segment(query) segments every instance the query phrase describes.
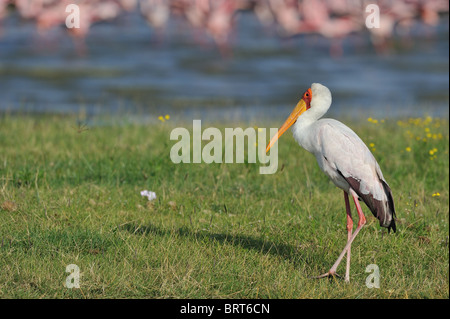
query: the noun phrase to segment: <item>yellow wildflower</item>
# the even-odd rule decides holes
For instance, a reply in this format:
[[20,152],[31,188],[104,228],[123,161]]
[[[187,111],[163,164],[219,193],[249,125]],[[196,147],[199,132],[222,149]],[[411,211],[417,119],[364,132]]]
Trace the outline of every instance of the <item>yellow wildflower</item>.
[[434,193],[433,192],[432,197],[439,197],[440,195],[440,193],[438,192]]
[[411,147],[406,147],[406,151],[409,152],[411,152]]
[[434,155],[434,153],[436,153],[438,151],[437,148],[434,148],[430,150],[429,153],[430,155]]
[[159,116],[158,118],[161,122],[165,122],[165,120],[163,116]]

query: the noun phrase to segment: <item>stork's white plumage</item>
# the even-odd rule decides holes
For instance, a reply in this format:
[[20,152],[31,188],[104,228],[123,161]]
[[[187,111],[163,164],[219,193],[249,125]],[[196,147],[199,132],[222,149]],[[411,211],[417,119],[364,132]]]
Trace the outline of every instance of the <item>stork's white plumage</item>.
[[[318,277],[318,278],[336,275],[336,270],[343,257],[347,252],[347,263],[345,280],[349,282],[350,258],[350,247],[354,239],[366,221],[358,201],[360,199],[364,201],[375,217],[379,219],[380,225],[396,231],[394,202],[390,188],[384,178],[380,168],[372,153],[355,132],[341,122],[331,119],[321,119],[331,105],[332,99],[330,90],[321,84],[313,83],[310,89],[306,91],[291,114],[268,145],[266,150],[267,152],[276,141],[289,127],[293,125],[293,135],[296,141],[305,149],[315,155],[319,166],[337,187],[343,189],[347,215],[347,221],[348,241],[340,256],[328,272]],[[353,223],[348,196],[350,193],[356,206],[359,219],[358,226],[352,235]]]

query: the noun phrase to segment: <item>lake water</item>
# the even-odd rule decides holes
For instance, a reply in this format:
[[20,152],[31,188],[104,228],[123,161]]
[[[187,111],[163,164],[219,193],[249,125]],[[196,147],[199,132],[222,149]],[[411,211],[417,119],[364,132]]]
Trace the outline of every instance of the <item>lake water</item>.
[[289,39],[282,39],[260,25],[253,15],[243,12],[237,19],[238,28],[231,45],[232,56],[223,57],[211,41],[197,36],[181,22],[172,22],[163,34],[155,33],[140,16],[131,14],[113,22],[94,25],[86,40],[85,54],[79,54],[71,39],[62,28],[40,36],[32,24],[21,21],[13,15],[3,22],[0,39],[0,111],[44,113],[83,113],[89,116],[108,114],[126,115],[146,120],[156,119],[160,115],[168,114],[173,118],[201,118],[239,120],[272,118],[283,121],[312,82],[319,82],[329,87],[333,94],[331,114],[343,117],[388,117],[429,115],[448,117],[449,89],[449,61],[448,16],[444,20],[433,35],[393,41],[393,50],[385,54],[377,54],[370,44],[367,36],[350,36],[343,41],[343,54],[338,57],[330,57],[330,41],[318,36],[300,36]]

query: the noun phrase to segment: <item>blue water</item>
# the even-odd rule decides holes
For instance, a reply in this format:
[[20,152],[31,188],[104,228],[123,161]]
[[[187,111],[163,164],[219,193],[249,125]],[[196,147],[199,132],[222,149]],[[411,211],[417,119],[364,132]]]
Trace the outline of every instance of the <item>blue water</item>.
[[329,87],[333,94],[333,105],[330,112],[342,116],[363,116],[386,117],[431,115],[448,117],[449,89],[449,61],[448,16],[443,19],[436,32],[431,35],[394,40],[391,48],[386,54],[377,54],[366,36],[351,36],[343,40],[343,54],[335,58],[330,55],[330,41],[317,36],[301,36],[285,39],[273,35],[272,31],[263,28],[251,13],[243,13],[237,18],[238,30],[232,40],[231,55],[224,58],[209,38],[199,43],[189,28],[179,21],[172,22],[161,35],[153,31],[140,16],[130,14],[113,22],[94,25],[86,40],[86,49],[84,55],[62,28],[40,36],[32,24],[21,21],[14,15],[3,22],[0,39],[0,112],[65,113],[83,113],[89,116],[105,114],[129,115],[147,119],[170,113],[172,118],[252,119],[263,118],[284,119],[312,82],[319,82]]

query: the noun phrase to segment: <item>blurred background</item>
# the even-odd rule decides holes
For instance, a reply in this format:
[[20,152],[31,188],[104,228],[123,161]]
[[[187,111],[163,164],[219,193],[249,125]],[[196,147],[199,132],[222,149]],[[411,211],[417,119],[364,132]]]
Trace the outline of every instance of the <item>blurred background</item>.
[[[449,88],[449,2],[436,0],[361,1],[355,0],[95,0],[90,1],[62,0],[0,0],[0,112],[42,114],[82,114],[87,121],[106,114],[145,122],[158,121],[159,116],[169,114],[171,119],[200,119],[253,121],[261,118],[283,120],[312,82],[319,82],[329,87],[334,99],[330,117],[376,117],[381,118],[430,115],[448,118]],[[81,28],[67,28],[66,19],[73,11],[65,12],[68,4],[78,4]],[[380,11],[379,28],[368,28],[366,24],[373,11],[366,11],[368,4],[377,4]]]

